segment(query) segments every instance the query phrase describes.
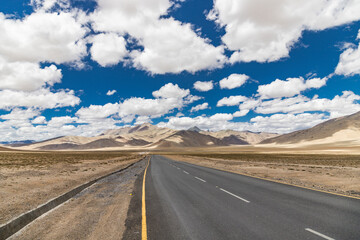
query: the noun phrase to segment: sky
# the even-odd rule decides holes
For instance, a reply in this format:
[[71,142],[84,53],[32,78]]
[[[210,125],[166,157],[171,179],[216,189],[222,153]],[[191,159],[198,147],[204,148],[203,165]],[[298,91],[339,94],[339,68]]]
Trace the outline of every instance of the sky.
[[95,136],[109,129],[135,125],[149,122],[160,127],[186,129],[196,126],[204,130],[218,131],[228,129],[243,131],[285,133],[308,128],[327,120],[355,113],[360,110],[360,0],[195,0],[12,0],[0,2],[0,141],[42,140],[65,135]]

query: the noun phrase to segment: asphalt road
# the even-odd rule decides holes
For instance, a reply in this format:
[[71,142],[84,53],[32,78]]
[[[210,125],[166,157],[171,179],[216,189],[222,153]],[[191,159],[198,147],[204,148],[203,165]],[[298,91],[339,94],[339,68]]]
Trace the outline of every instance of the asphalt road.
[[173,161],[161,156],[152,156],[146,179],[146,202],[148,239],[158,240],[165,239],[256,239],[353,239],[360,240],[360,200],[343,197],[272,182],[185,163]]

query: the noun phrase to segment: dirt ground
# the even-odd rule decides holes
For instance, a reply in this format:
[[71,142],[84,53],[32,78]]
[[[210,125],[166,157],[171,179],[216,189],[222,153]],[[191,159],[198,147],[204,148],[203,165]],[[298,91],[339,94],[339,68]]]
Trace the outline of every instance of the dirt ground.
[[132,166],[124,172],[117,173],[103,179],[86,189],[68,201],[46,214],[36,220],[8,239],[22,239],[26,240],[37,239],[52,239],[65,240],[85,239],[89,240],[106,239],[121,239],[125,228],[125,223],[133,189],[134,183],[138,175],[142,173],[146,165],[146,161],[141,161]]
[[80,185],[91,180],[123,168],[139,160],[142,156],[135,154],[94,153],[89,154],[87,153],[0,153],[0,224],[3,224],[16,217]]
[[[167,157],[177,160],[212,168],[273,180],[321,190],[357,197],[360,197],[360,161],[353,157],[346,158],[346,156],[341,157],[336,161],[325,155],[313,155],[313,160],[306,158],[300,155],[290,155],[287,159],[285,154],[281,160],[272,154],[266,155],[262,154],[260,155],[252,154],[250,160],[247,154],[235,156],[226,159],[226,155],[222,158],[219,156],[214,157],[198,154],[201,156],[177,155],[167,155]],[[341,161],[341,158],[350,160]],[[327,157],[331,159],[326,161]]]

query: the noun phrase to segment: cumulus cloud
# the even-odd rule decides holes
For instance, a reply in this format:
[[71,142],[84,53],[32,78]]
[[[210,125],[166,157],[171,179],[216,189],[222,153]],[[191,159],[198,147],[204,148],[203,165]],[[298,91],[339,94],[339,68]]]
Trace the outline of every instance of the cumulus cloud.
[[60,70],[55,65],[51,65],[42,69],[38,63],[22,62],[7,62],[0,58],[0,90],[8,89],[13,90],[33,91],[41,88],[47,86],[52,86],[56,83],[61,82],[62,75]]
[[259,86],[257,92],[263,99],[272,98],[291,97],[296,95],[307,89],[315,88],[316,89],[320,88],[325,85],[328,79],[326,78],[316,78],[305,80],[301,77],[297,78],[287,78],[285,81],[277,79],[269,84]]
[[286,133],[298,130],[310,128],[328,119],[324,114],[314,113],[313,114],[307,113],[303,113],[301,114],[276,114],[269,116],[258,116],[251,119],[250,121],[253,129],[255,129],[258,131],[262,131],[280,133]]
[[191,108],[190,112],[195,112],[209,108],[209,104],[207,103],[202,103],[204,104],[199,104]]
[[188,23],[182,23],[172,18],[160,18],[173,6],[174,2],[167,0],[155,0],[147,1],[135,0],[131,1],[123,0],[116,1],[106,0],[98,0],[98,7],[91,17],[94,30],[100,32],[111,32],[123,35],[128,34],[136,40],[137,44],[143,47],[143,50],[133,50],[130,55],[133,64],[136,68],[145,70],[154,74],[175,73],[179,73],[183,71],[194,72],[201,70],[218,68],[222,66],[226,60],[223,46],[216,47],[210,44],[210,40],[202,38],[193,30],[193,26]]
[[39,110],[37,110],[30,108],[28,109],[14,108],[9,114],[1,115],[0,116],[1,119],[8,120],[22,120],[34,118],[34,117],[39,115],[40,114]]
[[239,96],[235,96],[225,97],[218,101],[217,104],[218,107],[225,106],[234,106],[239,105],[240,102],[243,102],[247,100],[248,98],[244,96],[238,95]]
[[213,89],[213,82],[211,81],[196,81],[193,86],[194,88],[195,89],[199,91],[204,92],[209,91]]
[[65,91],[67,90],[60,90],[52,93],[49,89],[40,89],[35,91],[29,92],[8,90],[4,90],[0,91],[0,109],[6,109],[18,107],[23,107],[43,109],[51,109],[61,107],[71,106],[75,106],[80,103],[80,99],[74,95],[74,90]]
[[46,118],[43,116],[39,116],[37,117],[30,122],[33,124],[46,124],[47,122],[46,123]]
[[126,48],[126,42],[124,38],[114,33],[108,33],[104,34],[98,34],[91,38],[92,46],[90,50],[92,59],[97,62],[103,67],[115,65],[121,61],[127,56],[128,52]]
[[232,114],[217,114],[209,117],[203,116],[198,116],[193,118],[187,117],[171,117],[168,122],[161,122],[157,124],[160,127],[169,127],[175,129],[187,129],[193,126],[197,126],[202,129],[214,131],[226,130],[230,129],[238,131],[246,131],[261,132],[286,133],[298,130],[312,127],[328,119],[325,114],[313,113],[315,114],[307,113],[303,113],[301,114],[275,114],[271,116],[258,116],[252,119],[248,122],[234,122]]
[[119,111],[119,104],[117,103],[108,103],[104,105],[91,105],[88,107],[83,107],[79,109],[76,113],[76,114],[80,119],[84,120],[99,119],[103,119],[115,114]]
[[61,8],[69,8],[70,4],[69,0],[31,0],[30,3],[35,9],[40,10],[49,10],[57,6]]
[[[333,118],[348,115],[360,111],[360,104],[357,102],[360,100],[360,96],[355,94],[351,91],[343,91],[341,95],[336,95],[333,99],[321,98],[317,96],[310,98],[300,95],[294,97],[281,99],[279,98],[271,100],[263,101],[259,99],[250,99],[239,105],[240,112],[243,111],[244,112],[248,111],[253,110],[257,113],[264,114],[285,113],[289,113],[296,114],[294,113],[315,112],[330,112],[330,118]],[[241,113],[235,113],[239,116]]]
[[113,115],[121,118],[123,122],[132,122],[137,117],[144,117],[139,119],[145,119],[145,117],[153,118],[157,118],[169,113],[175,109],[180,109],[187,104],[200,99],[195,96],[191,95],[189,90],[180,88],[177,84],[168,83],[152,93],[154,97],[153,99],[149,99],[138,97],[133,97],[126,99],[122,102],[116,103],[110,103],[103,105],[92,105],[88,107],[82,107],[76,114],[80,120],[84,119],[85,122],[92,119],[103,119]]
[[208,15],[208,19],[215,21],[221,26],[225,27],[225,34],[222,38],[222,40],[229,50],[234,51],[229,61],[234,63],[239,61],[248,62],[252,61],[267,62],[275,61],[288,56],[292,46],[296,43],[301,36],[304,30],[322,30],[336,26],[352,22],[360,19],[360,2],[355,0],[323,0],[315,1],[289,0],[270,1],[266,0],[215,0],[213,8]]
[[0,54],[7,62],[53,62],[57,64],[63,63],[78,62],[86,55],[86,46],[84,37],[88,30],[83,26],[81,22],[77,21],[76,12],[65,12],[53,13],[42,11],[38,11],[19,19],[9,18],[0,12],[0,28],[2,33],[0,37]]
[[239,117],[246,116],[249,112],[251,110],[247,109],[243,109],[239,111],[235,111],[237,112],[233,113],[233,117]]
[[220,87],[222,89],[232,89],[237,88],[243,85],[249,78],[250,77],[244,74],[232,74],[226,78],[223,79],[219,81]]
[[168,83],[160,88],[159,90],[153,92],[152,95],[156,98],[183,98],[189,95],[190,93],[191,92],[187,89],[182,89],[176,84]]
[[62,116],[60,117],[54,117],[48,122],[48,126],[51,127],[60,127],[65,125],[66,124],[72,123],[76,122],[78,118],[74,117],[66,116]]
[[114,90],[108,90],[109,91],[105,94],[108,96],[112,96],[113,95],[118,91]]
[[[340,75],[351,76],[356,74],[360,74],[360,43],[357,48],[350,44],[343,53],[341,53],[340,57],[339,62],[335,70],[335,73]],[[357,39],[360,40],[360,29],[358,34]]]

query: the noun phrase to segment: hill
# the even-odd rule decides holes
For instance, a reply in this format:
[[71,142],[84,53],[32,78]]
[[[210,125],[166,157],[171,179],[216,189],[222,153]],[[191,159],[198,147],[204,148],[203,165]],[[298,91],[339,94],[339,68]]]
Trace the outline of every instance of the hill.
[[360,112],[351,115],[333,119],[327,121],[319,124],[311,128],[297,131],[279,136],[263,140],[260,144],[267,144],[271,143],[282,144],[291,144],[303,142],[309,142],[328,143],[332,143],[350,141],[356,141],[360,140]]
[[79,150],[102,149],[126,149],[131,148],[136,149],[140,148],[145,149],[180,147],[213,147],[222,146],[247,145],[256,143],[268,137],[276,136],[276,134],[244,132],[239,132],[230,130],[217,132],[203,131],[199,128],[195,126],[187,130],[177,130],[160,127],[147,123],[130,127],[125,127],[117,129],[113,129],[106,131],[102,134],[93,137],[71,136],[67,136],[50,139],[45,141],[18,146],[17,149],[32,150]]
[[159,148],[178,147],[198,147],[221,146],[225,146],[229,145],[224,141],[220,139],[191,130],[181,130],[170,136],[161,140],[160,141],[153,144],[155,146]]

